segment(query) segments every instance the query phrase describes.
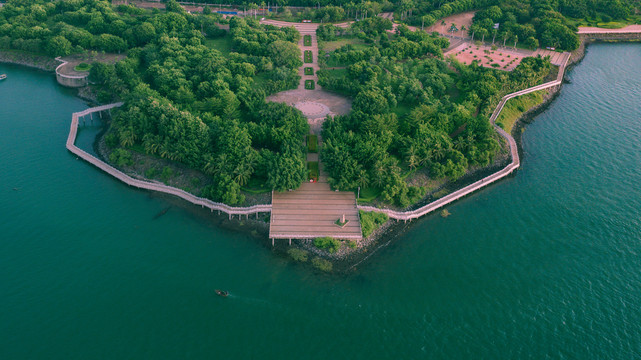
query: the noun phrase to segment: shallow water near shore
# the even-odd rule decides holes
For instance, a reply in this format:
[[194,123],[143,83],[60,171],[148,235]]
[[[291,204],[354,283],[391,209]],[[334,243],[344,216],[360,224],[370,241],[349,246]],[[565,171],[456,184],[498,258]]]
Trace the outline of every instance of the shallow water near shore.
[[[524,158],[518,174],[448,207],[451,217],[430,216],[415,223],[395,241],[358,266],[354,274],[326,276],[285,261],[249,235],[216,226],[193,212],[176,205],[154,221],[154,217],[174,203],[142,191],[134,190],[78,159],[64,148],[72,113],[88,107],[71,92],[56,85],[54,75],[0,63],[0,72],[9,75],[0,88],[0,359],[109,359],[314,358],[409,358],[462,359],[533,358],[623,359],[641,357],[641,130],[641,44],[596,44],[590,46],[585,60],[567,75],[571,81],[552,104],[527,127],[523,136]],[[99,126],[82,127],[77,144],[89,151]],[[216,297],[213,290],[218,288],[230,291],[229,298]]]

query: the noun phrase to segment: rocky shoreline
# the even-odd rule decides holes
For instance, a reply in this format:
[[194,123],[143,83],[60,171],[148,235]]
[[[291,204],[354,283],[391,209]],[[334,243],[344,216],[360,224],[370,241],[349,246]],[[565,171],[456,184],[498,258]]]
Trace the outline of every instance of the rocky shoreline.
[[49,72],[54,70],[61,63],[56,60],[46,56],[27,53],[13,50],[2,50],[0,53],[0,62],[20,65],[37,69]]

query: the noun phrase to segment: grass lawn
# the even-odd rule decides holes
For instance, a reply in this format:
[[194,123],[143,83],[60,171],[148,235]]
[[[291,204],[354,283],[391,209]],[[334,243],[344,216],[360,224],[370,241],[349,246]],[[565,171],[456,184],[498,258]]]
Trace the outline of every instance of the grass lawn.
[[304,39],[303,37],[304,42],[304,46],[310,46],[312,45],[311,36],[312,35],[304,35]]
[[362,40],[354,37],[342,37],[337,40],[331,41],[324,41],[322,47],[323,50],[331,52],[343,46],[348,45],[352,45],[355,50],[362,50],[368,47]]
[[318,151],[318,147],[317,136],[313,134],[309,134],[308,136],[307,134],[307,146],[308,152],[313,153],[317,153]]
[[361,188],[360,192],[360,196],[358,200],[358,203],[368,203],[372,202],[380,195],[382,191],[380,188],[374,187],[369,187],[365,188]]
[[312,162],[307,162],[308,175],[308,179],[317,181],[319,176],[319,163],[316,161]]
[[214,39],[205,39],[204,45],[210,48],[218,50],[224,55],[228,55],[232,50],[232,37],[228,34],[222,37]]
[[76,71],[89,71],[91,67],[92,66],[86,63],[81,63],[74,67],[75,72]]
[[509,99],[496,121],[497,125],[503,128],[506,132],[511,133],[514,125],[516,121],[521,115],[532,107],[541,104],[543,101],[543,97],[547,92],[547,90],[543,90]]
[[313,55],[311,50],[305,50],[304,53],[304,62],[307,63],[312,63],[313,61]]
[[245,186],[241,187],[241,190],[252,194],[257,194],[271,192],[271,189],[267,187],[266,182],[265,180],[256,178],[251,176],[250,180]]
[[305,80],[305,89],[310,90],[316,89],[315,88],[315,84],[314,80]]
[[305,67],[304,70],[304,74],[307,75],[314,75],[314,71],[312,67]]
[[386,222],[387,222],[389,218],[386,214],[382,213],[374,212],[366,212],[359,209],[359,214],[360,218],[363,237],[367,238],[371,233],[377,229]]

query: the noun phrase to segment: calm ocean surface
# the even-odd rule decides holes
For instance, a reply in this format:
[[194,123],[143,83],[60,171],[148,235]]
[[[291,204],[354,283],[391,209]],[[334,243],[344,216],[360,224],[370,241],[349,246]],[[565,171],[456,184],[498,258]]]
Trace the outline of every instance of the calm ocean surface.
[[[165,199],[129,188],[75,157],[64,148],[72,113],[88,106],[55,83],[54,75],[0,63],[0,72],[9,76],[0,86],[0,359],[216,359],[220,358],[291,359],[303,358],[558,359],[637,359],[641,357],[641,65],[641,44],[599,44],[590,46],[586,59],[567,76],[571,80],[548,110],[536,118],[523,135],[524,161],[518,174],[449,207],[452,217],[431,216],[418,221],[401,239],[384,248],[348,276],[324,276],[275,256],[251,236],[217,227],[191,211],[175,206],[157,220],[154,216],[170,205]],[[98,127],[82,127],[78,144],[89,150]],[[227,300],[212,295],[216,287],[230,290]]]

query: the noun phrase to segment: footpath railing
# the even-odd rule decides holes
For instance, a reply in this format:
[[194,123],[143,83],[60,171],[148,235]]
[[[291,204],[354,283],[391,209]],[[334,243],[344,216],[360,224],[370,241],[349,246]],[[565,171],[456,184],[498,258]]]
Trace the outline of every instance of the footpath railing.
[[507,140],[510,150],[512,161],[503,169],[435,201],[417,209],[409,211],[398,211],[387,209],[383,209],[371,206],[358,206],[359,210],[381,212],[387,214],[390,218],[405,221],[418,218],[453,202],[497,181],[509,175],[520,166],[520,162],[517,145],[513,137],[494,123],[509,99],[537,91],[562,85],[565,69],[571,53],[564,53],[565,57],[560,67],[556,80],[543,84],[509,94],[503,97],[495,109],[489,120],[499,134]]
[[271,212],[272,204],[266,204],[256,205],[249,207],[232,207],[225,204],[213,202],[211,200],[198,197],[181,189],[176,188],[162,184],[133,178],[109,165],[79,148],[75,146],[79,118],[97,112],[105,111],[115,107],[123,106],[123,103],[114,103],[112,104],[90,108],[80,112],[72,113],[72,119],[71,126],[66,145],[68,150],[84,160],[90,163],[114,177],[130,186],[138,188],[160,192],[176,196],[194,204],[209,208],[212,212],[215,210],[227,213],[231,217],[233,215],[245,215],[256,214],[266,212]]

